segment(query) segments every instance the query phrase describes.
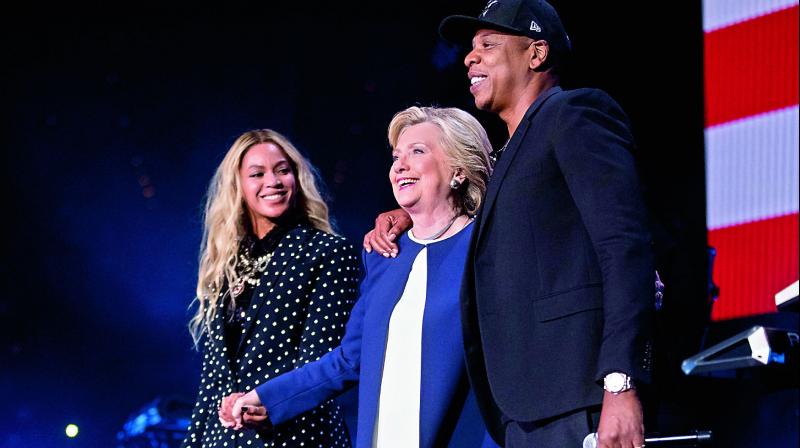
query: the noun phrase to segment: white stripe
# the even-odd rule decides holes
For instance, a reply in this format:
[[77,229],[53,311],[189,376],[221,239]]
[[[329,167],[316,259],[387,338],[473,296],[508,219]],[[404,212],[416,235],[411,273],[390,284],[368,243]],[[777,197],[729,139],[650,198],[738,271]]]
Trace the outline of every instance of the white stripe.
[[800,293],[800,282],[794,280],[794,282],[775,294],[775,300],[776,306],[780,307],[783,304],[797,297]]
[[786,108],[709,128],[705,130],[706,150],[707,226],[709,230],[798,212],[798,171],[800,134],[798,117],[800,108],[793,106]]
[[703,28],[705,32],[709,32],[724,27],[793,6],[798,5],[798,0],[703,0]]
[[405,447],[419,447],[419,433],[421,389],[422,331],[427,289],[427,245],[419,252],[414,261],[405,287],[401,297],[394,307],[389,322],[380,389],[378,408],[374,431],[372,448]]

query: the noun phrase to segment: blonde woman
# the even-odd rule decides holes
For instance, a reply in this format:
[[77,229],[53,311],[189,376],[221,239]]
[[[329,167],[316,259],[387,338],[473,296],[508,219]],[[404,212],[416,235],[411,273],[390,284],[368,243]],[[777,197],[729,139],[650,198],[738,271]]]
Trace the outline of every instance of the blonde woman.
[[475,216],[480,207],[490,171],[488,153],[490,146],[486,133],[474,117],[455,108],[412,107],[396,114],[389,126],[389,141],[392,147],[392,163],[387,173],[397,204],[410,215],[414,227],[398,239],[401,250],[396,258],[386,258],[376,252],[364,254],[365,277],[361,284],[361,295],[354,308],[342,345],[315,362],[266,382],[244,396],[238,396],[220,412],[220,418],[228,427],[243,428],[261,425],[254,417],[266,414],[274,424],[287,421],[359,382],[357,447],[476,447],[486,443],[491,446],[473,401],[468,399],[468,384],[464,362],[459,302],[459,292]]
[[322,401],[305,412],[278,425],[239,432],[223,427],[217,417],[222,398],[231,394],[241,395],[271,379],[317,359],[338,345],[357,292],[359,265],[355,249],[342,238],[334,235],[329,221],[328,210],[317,189],[312,167],[286,138],[273,130],[247,131],[235,141],[217,169],[208,191],[197,287],[198,309],[189,326],[196,345],[202,344],[203,364],[198,397],[183,446],[204,448],[230,446],[266,447],[299,446],[350,447],[349,439],[339,407],[334,401]]

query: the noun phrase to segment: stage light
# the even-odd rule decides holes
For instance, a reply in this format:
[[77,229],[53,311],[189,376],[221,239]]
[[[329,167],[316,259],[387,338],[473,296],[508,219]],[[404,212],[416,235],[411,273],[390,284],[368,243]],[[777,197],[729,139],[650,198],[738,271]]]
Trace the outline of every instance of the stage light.
[[79,429],[77,425],[73,424],[68,424],[65,429],[65,432],[68,438],[75,438],[78,434],[79,433]]
[[118,448],[148,448],[152,447],[169,448],[179,448],[189,426],[192,407],[192,403],[170,398],[163,398],[159,397],[132,415],[117,435]]

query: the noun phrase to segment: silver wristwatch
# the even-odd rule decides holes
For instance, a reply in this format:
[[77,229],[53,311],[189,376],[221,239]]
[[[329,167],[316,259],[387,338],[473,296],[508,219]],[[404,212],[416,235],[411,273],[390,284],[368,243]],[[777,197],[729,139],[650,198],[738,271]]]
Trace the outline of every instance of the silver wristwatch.
[[633,383],[631,377],[621,372],[614,372],[607,374],[604,378],[604,389],[609,392],[616,395],[629,390],[633,388]]

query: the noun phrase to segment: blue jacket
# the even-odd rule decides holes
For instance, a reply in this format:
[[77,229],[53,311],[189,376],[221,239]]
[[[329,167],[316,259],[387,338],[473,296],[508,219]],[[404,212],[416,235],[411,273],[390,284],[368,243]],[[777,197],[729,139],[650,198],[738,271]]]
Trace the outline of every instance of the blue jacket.
[[[359,383],[357,447],[372,447],[388,327],[393,309],[403,292],[414,260],[424,246],[403,235],[398,242],[400,248],[398,258],[388,259],[375,253],[363,255],[365,276],[361,284],[361,294],[354,307],[341,345],[315,362],[280,376],[256,388],[273,424],[282,423]],[[459,314],[459,290],[472,229],[472,224],[454,236],[428,245],[427,298],[423,317],[420,407],[420,447],[445,446],[452,443],[461,446],[480,446],[485,434],[482,422],[469,408],[475,406],[474,400],[467,400],[469,388],[464,366],[462,336]]]

